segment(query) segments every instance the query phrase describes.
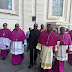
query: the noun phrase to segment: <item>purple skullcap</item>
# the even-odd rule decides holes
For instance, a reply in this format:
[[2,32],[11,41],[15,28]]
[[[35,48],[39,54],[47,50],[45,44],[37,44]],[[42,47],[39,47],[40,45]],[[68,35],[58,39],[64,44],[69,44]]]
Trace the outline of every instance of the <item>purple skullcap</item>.
[[14,25],[19,25],[19,23],[17,23]]
[[48,23],[48,25],[52,25],[52,23]]
[[7,23],[5,23],[2,25],[7,25]]

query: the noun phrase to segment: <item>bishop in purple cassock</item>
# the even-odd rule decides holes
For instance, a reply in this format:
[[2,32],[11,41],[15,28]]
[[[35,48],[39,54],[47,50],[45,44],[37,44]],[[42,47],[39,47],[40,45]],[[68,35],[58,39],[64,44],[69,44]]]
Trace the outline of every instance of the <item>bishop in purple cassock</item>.
[[49,23],[47,25],[47,31],[45,31],[41,32],[40,37],[39,35],[38,42],[37,49],[41,50],[40,59],[42,69],[43,67],[43,72],[51,72],[52,65],[53,55],[53,48],[54,46],[56,50],[56,43],[57,45],[56,39],[56,35],[52,30],[52,25],[53,24]]
[[10,38],[12,42],[11,43],[11,49],[12,57],[13,65],[16,65],[21,63],[21,62],[24,58],[24,43],[26,39],[26,37],[24,33],[24,31],[19,28],[19,24],[17,22],[15,25],[15,29],[13,30],[11,34],[11,38]]
[[69,34],[67,33],[65,33],[65,28],[63,27],[60,28],[60,32],[61,33],[57,34],[57,49],[55,53],[55,60],[53,66],[53,72],[64,72],[64,60],[65,62],[68,58],[68,53],[72,50],[71,43],[71,39]]
[[0,57],[2,57],[2,60],[6,60],[5,59],[10,51],[9,49],[10,47],[10,42],[11,42],[10,38],[11,32],[7,27],[7,23],[4,23],[3,25],[3,29],[0,30],[0,48],[1,50]]

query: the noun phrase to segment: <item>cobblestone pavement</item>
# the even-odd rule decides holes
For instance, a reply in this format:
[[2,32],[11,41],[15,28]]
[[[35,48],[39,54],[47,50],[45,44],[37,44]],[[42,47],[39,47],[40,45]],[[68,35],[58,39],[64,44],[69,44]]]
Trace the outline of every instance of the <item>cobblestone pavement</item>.
[[[5,61],[0,60],[0,72],[41,72],[39,59],[39,55],[37,61],[37,65],[30,69],[28,69],[29,63],[29,52],[26,52],[25,50],[25,58],[20,65],[14,65],[16,66],[12,65],[12,58],[11,54],[9,54]],[[66,62],[65,63],[65,72],[72,72],[72,65],[71,65]]]

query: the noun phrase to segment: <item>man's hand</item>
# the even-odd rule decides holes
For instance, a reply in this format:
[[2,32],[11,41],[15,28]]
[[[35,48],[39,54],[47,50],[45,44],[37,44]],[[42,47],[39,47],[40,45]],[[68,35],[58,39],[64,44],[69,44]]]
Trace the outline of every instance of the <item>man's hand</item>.
[[8,48],[7,44],[6,47],[7,48]]

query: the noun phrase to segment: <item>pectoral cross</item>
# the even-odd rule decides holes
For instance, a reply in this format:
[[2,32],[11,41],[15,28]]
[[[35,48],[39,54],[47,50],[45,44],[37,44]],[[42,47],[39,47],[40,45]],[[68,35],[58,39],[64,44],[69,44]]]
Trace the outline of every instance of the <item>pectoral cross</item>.
[[3,32],[3,37],[5,35]]
[[48,41],[45,43],[48,44]]
[[47,46],[49,42],[48,42],[51,34],[52,32],[48,35],[48,32],[47,34],[47,38],[48,36],[46,44]]

